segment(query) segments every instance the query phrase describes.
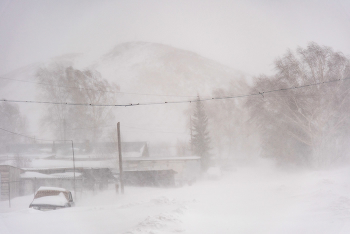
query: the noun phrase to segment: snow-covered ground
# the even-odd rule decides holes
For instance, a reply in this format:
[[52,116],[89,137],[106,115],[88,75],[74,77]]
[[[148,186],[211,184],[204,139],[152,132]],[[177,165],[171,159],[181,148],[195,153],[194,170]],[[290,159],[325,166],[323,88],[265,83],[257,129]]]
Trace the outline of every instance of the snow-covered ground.
[[112,189],[95,194],[84,194],[77,202],[76,207],[52,211],[42,212],[27,208],[33,196],[20,197],[12,200],[12,209],[8,208],[8,202],[4,201],[0,202],[0,234],[37,233],[128,233],[132,234],[159,233],[186,233],[190,234],[221,233],[344,233],[350,233],[350,167],[345,167],[327,170],[302,170],[296,171],[277,169],[265,161],[261,161],[258,165],[237,167],[235,171],[224,173],[220,179],[199,181],[193,185],[176,188],[126,187],[124,195],[119,195]]

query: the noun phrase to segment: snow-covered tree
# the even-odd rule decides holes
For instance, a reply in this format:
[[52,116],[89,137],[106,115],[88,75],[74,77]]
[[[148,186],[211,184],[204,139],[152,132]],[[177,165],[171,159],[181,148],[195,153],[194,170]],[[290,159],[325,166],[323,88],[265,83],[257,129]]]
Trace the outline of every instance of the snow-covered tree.
[[201,165],[202,171],[206,171],[210,164],[210,145],[211,141],[208,130],[208,118],[203,104],[198,96],[197,102],[195,104],[194,112],[192,116],[192,133],[191,142],[193,153],[201,158]]
[[[212,139],[212,143],[211,145],[215,150],[214,152],[218,159],[226,161],[227,160],[234,160],[240,158],[240,159],[244,158],[248,160],[256,155],[257,147],[257,134],[255,134],[255,128],[250,125],[247,121],[249,120],[249,111],[245,106],[246,99],[224,99],[206,102],[206,112],[211,122],[210,127],[210,135]],[[232,96],[242,94],[246,94],[250,92],[250,88],[247,83],[244,77],[238,78],[237,76],[226,89],[216,89],[211,93],[215,97],[219,97]]]
[[296,53],[289,51],[275,62],[276,72],[275,76],[262,76],[257,79],[253,89],[255,93],[319,83],[321,85],[314,85],[303,88],[291,89],[275,93],[263,94],[258,98],[250,98],[247,103],[251,111],[251,119],[261,133],[262,152],[264,156],[275,158],[281,162],[310,164],[318,167],[327,165],[346,156],[350,130],[350,80],[342,80],[350,77],[350,60],[340,52],[334,52],[331,48],[314,43],[310,43],[306,48],[298,48]]
[[[26,134],[26,120],[25,116],[22,115],[19,109],[18,105],[4,102],[3,102],[1,103],[0,104],[0,127],[9,131],[15,132],[18,133]],[[27,139],[21,136],[10,133],[3,130],[0,130],[0,150],[5,150],[7,145],[26,141]]]
[[[49,84],[40,86],[41,90],[40,97],[45,100],[63,103],[69,102],[74,103],[111,104],[116,102],[116,92],[120,89],[117,85],[110,83],[101,77],[100,73],[92,70],[77,70],[70,66],[57,64],[53,66],[41,68],[37,74],[40,83]],[[115,119],[111,107],[105,107],[80,105],[76,106],[58,105],[51,105],[47,107],[43,121],[43,126],[51,128],[56,135],[61,139],[72,139],[72,138],[94,142],[103,135],[103,128],[98,128],[102,125],[110,124]]]

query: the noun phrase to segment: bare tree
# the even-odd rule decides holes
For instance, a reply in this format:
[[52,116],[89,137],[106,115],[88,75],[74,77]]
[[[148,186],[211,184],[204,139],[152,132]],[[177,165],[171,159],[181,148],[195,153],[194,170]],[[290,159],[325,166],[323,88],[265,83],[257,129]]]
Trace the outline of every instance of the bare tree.
[[[40,82],[48,85],[40,85],[41,92],[40,97],[46,100],[63,103],[69,102],[74,103],[91,104],[111,104],[116,102],[116,93],[119,89],[118,85],[113,84],[102,78],[98,72],[89,70],[82,71],[72,68],[57,64],[53,66],[41,68],[36,75]],[[75,138],[83,140],[89,140],[95,143],[104,133],[102,126],[114,121],[114,115],[111,107],[101,107],[85,105],[74,106],[60,105],[51,105],[47,107],[45,116],[43,119],[43,126],[51,128],[55,134],[62,139]]]
[[[18,105],[4,102],[0,103],[0,127],[13,132],[19,133],[26,134],[26,120],[25,116],[22,115],[19,109]],[[18,135],[12,134],[8,132],[4,131],[0,131],[0,147],[1,151],[4,151],[9,145],[26,141],[26,138],[23,137]]]
[[[341,79],[350,77],[350,60],[339,52],[334,52],[331,48],[319,45],[311,42],[306,48],[298,48],[296,53],[289,51],[282,57],[275,61],[276,74],[272,76],[260,76],[256,81],[252,91],[262,93],[261,98],[249,99],[247,104],[251,112],[252,121],[260,131],[263,154],[268,157],[278,158],[281,162],[309,163],[315,166],[328,165],[338,159],[345,156],[345,152],[342,146],[350,132],[350,81]],[[309,84],[322,83],[319,85],[315,85],[304,88],[298,88],[277,93],[263,94],[264,91],[309,85]],[[329,83],[322,84],[329,81],[338,81]]]
[[[223,99],[206,103],[208,116],[211,120],[211,128],[210,130],[213,141],[213,146],[220,158],[227,160],[239,158],[243,155],[246,156],[254,155],[253,149],[254,139],[254,133],[247,122],[249,118],[249,113],[245,107],[245,103],[244,99]],[[218,89],[213,91],[213,97],[224,97],[241,95],[249,92],[250,88],[246,82],[244,76],[240,79],[236,79],[227,89]]]

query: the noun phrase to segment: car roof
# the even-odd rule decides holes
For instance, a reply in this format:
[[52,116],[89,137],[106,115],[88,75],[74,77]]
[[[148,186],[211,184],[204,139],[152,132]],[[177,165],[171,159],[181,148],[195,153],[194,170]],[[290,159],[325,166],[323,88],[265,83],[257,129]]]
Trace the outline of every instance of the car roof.
[[39,188],[38,191],[57,191],[66,192],[70,192],[66,189],[57,187],[45,187],[43,186]]
[[36,193],[34,197],[34,200],[42,197],[51,196],[56,196],[60,194],[61,193],[63,193],[67,200],[70,200],[71,198],[71,193],[70,191],[63,188],[55,187],[40,187]]

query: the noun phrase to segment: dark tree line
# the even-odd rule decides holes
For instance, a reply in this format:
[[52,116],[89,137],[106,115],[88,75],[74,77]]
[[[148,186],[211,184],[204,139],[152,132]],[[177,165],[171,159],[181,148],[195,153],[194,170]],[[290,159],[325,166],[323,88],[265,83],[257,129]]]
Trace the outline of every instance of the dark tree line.
[[195,107],[193,111],[192,120],[192,136],[191,141],[192,149],[192,153],[197,156],[201,157],[201,165],[202,171],[206,171],[209,167],[211,163],[210,156],[211,156],[210,151],[210,147],[211,141],[208,130],[208,118],[203,104],[198,96],[197,102],[195,103]]

